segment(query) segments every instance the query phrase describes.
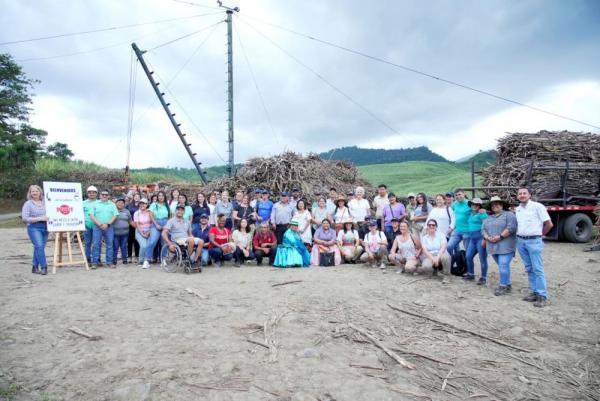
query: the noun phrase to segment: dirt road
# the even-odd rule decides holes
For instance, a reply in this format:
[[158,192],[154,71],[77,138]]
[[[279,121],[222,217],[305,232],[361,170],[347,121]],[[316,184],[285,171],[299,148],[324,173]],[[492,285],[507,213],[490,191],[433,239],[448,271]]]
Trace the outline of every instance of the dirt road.
[[[192,276],[165,273],[154,267],[146,271],[133,266],[87,272],[82,268],[63,268],[55,275],[42,276],[30,274],[30,245],[23,228],[1,230],[3,241],[0,252],[0,389],[15,391],[14,400],[322,400],[600,400],[600,253],[584,253],[582,245],[548,243],[545,256],[551,302],[542,311],[521,300],[527,282],[520,260],[513,262],[513,294],[495,298],[491,292],[498,279],[497,268],[490,259],[490,282],[486,288],[457,279],[447,286],[428,276],[409,276],[355,266],[285,270],[254,266],[211,268]],[[388,305],[408,311],[414,315],[399,312]]]

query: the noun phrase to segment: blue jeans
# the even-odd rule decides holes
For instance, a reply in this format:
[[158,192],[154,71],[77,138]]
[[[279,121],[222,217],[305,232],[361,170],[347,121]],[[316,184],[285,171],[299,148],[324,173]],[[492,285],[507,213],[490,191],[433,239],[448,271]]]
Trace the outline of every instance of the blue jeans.
[[150,255],[152,255],[153,247],[150,247],[149,244],[150,237],[146,238],[142,236],[138,230],[136,230],[135,235],[136,240],[138,243],[140,247],[140,251],[139,262],[140,264],[146,261],[150,262],[150,258],[147,257],[148,253],[148,250],[150,250]]
[[87,226],[84,232],[85,253],[86,259],[90,262],[91,260],[91,253],[93,242],[93,228],[87,228]]
[[226,255],[224,255],[222,249],[219,247],[215,247],[208,250],[210,256],[214,262],[222,262],[227,260],[231,260],[235,254],[231,253]]
[[528,275],[529,289],[535,294],[547,298],[547,290],[542,256],[544,245],[542,238],[530,239],[523,239],[517,238],[517,248],[524,264],[525,270]]
[[504,254],[498,254],[492,255],[494,261],[498,264],[499,270],[500,280],[499,284],[502,286],[506,286],[511,284],[511,275],[510,264],[514,256],[514,252]]
[[126,264],[128,257],[128,233],[123,235],[114,235],[113,248],[113,264],[116,264],[119,249],[121,250],[121,254],[122,262]]
[[451,257],[460,250],[460,241],[464,241],[465,250],[468,250],[469,236],[470,233],[465,233],[454,230],[451,235],[450,239],[448,242],[448,251]]
[[474,256],[479,253],[479,257],[481,268],[481,278],[487,278],[488,265],[487,260],[487,251],[483,244],[483,237],[480,231],[469,232],[469,241],[467,247],[466,255],[467,267],[467,274],[471,276],[475,276],[474,267]]
[[[154,259],[154,249],[158,242],[161,247],[163,241],[161,236],[162,230],[158,230],[155,225],[152,225],[150,233],[150,237],[148,239],[148,244],[146,250],[146,260],[150,261]],[[167,224],[168,219],[155,219],[156,223],[163,227]]]
[[105,231],[101,230],[100,227],[96,226],[93,227],[93,234],[92,257],[92,264],[98,264],[100,259],[101,250],[102,242],[103,238],[105,243],[106,249],[106,264],[112,264],[113,260],[113,245],[114,239],[113,228],[110,224]]
[[201,265],[204,266],[208,265],[210,260],[210,256],[209,251],[207,248],[203,248],[201,254]]
[[45,253],[45,247],[47,242],[48,236],[47,226],[45,222],[39,222],[35,223],[32,223],[27,226],[27,232],[30,239],[33,245],[34,250],[32,260],[32,266],[37,267],[47,267],[47,263]]

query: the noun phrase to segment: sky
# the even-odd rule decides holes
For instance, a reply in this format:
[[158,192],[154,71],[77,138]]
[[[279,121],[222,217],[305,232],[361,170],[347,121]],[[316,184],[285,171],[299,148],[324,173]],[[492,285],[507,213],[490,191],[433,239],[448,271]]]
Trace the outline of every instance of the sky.
[[[496,140],[508,132],[536,132],[540,130],[570,130],[600,133],[599,129],[545,114],[342,50],[291,32],[299,33],[541,109],[600,127],[600,1],[591,0],[430,1],[288,0],[241,0],[224,4],[241,8],[233,19],[235,162],[242,162],[252,157],[273,155],[288,150],[305,153],[350,146],[387,149],[426,146],[452,161],[496,146]],[[48,131],[48,143],[66,142],[78,159],[118,168],[126,166],[130,95],[133,91],[130,168],[169,166],[193,167],[140,66],[135,69],[135,85],[131,85],[132,57],[131,42],[148,51],[144,56],[154,72],[194,151],[204,166],[221,165],[227,160],[226,28],[224,11],[210,0],[0,0],[0,43],[149,22],[136,27],[2,45],[0,51],[10,53],[29,77],[38,79],[31,117],[32,126]]]

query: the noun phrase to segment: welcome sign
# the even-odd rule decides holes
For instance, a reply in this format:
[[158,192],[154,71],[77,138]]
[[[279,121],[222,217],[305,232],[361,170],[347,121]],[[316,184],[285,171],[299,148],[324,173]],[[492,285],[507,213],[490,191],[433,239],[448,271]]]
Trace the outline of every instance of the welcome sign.
[[43,186],[45,199],[46,214],[48,217],[47,227],[49,232],[74,231],[85,231],[83,207],[82,188],[80,183],[62,182],[43,182]]

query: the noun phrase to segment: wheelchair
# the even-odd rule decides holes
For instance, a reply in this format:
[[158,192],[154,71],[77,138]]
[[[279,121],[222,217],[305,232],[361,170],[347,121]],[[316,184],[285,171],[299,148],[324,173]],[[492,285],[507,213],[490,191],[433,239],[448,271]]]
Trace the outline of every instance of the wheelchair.
[[[175,242],[175,251],[171,251],[168,244],[166,242],[162,247],[160,253],[160,261],[162,270],[169,273],[175,273],[179,271],[182,271],[187,274],[197,272],[201,273],[202,269],[199,257],[196,266],[194,266],[190,263],[188,255],[187,245],[180,245]],[[197,248],[195,245],[195,250],[197,253]]]

